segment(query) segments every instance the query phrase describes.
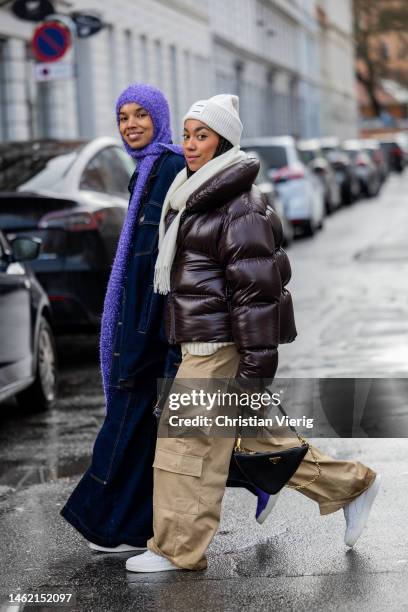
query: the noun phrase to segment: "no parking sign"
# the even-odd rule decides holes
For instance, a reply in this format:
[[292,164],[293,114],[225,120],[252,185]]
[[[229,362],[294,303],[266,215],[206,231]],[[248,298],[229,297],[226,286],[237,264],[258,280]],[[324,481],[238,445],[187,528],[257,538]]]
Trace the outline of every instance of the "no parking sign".
[[54,21],[50,21],[40,25],[35,29],[32,41],[32,47],[33,53],[37,60],[44,62],[51,62],[59,60],[67,51],[71,45],[71,34],[68,28],[60,22]]

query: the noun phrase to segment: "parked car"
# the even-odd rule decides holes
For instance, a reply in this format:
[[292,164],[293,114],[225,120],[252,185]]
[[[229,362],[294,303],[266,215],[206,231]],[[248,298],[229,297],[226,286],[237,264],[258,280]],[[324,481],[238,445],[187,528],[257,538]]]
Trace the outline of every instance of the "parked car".
[[243,140],[242,149],[256,151],[263,160],[267,169],[267,176],[274,181],[278,192],[283,201],[286,216],[293,226],[296,233],[301,232],[312,236],[317,229],[323,227],[325,211],[323,190],[319,180],[315,174],[300,160],[294,139],[290,136],[283,136],[279,137],[262,137]]
[[321,150],[333,169],[337,183],[339,187],[343,204],[348,205],[355,201],[359,198],[361,190],[360,182],[353,164],[348,156],[341,148],[339,139],[335,137],[327,137],[319,139]]
[[401,173],[404,169],[407,163],[407,156],[402,140],[398,138],[399,135],[379,137],[379,143],[388,164],[389,170],[392,171]]
[[362,192],[368,197],[376,196],[379,191],[381,183],[380,174],[376,165],[368,154],[364,149],[361,141],[357,139],[353,140],[348,140],[343,143],[343,149],[345,150],[354,166],[361,185]]
[[27,237],[19,237],[9,242],[0,230],[0,400],[15,396],[20,407],[25,410],[32,411],[50,408],[55,402],[57,395],[57,364],[55,344],[51,326],[51,308],[47,296],[32,271],[31,267],[25,263],[38,256],[41,244],[40,240]]
[[341,205],[341,194],[339,186],[336,180],[335,173],[330,164],[321,151],[318,139],[311,139],[309,140],[298,140],[297,146],[301,159],[318,177],[321,182],[324,194],[326,213],[329,214]]
[[389,167],[387,162],[383,151],[378,140],[374,139],[362,139],[361,142],[363,150],[369,155],[371,159],[377,167],[379,173],[381,184],[385,181],[388,175],[389,171]]
[[81,141],[35,141],[0,145],[0,226],[10,239],[18,235],[37,237],[42,240],[43,246],[40,256],[32,265],[51,302],[55,330],[98,328],[108,279],[117,243],[127,208],[129,195],[127,187],[135,165],[114,138],[99,138],[89,142]]
[[258,160],[260,164],[260,168],[255,183],[263,194],[265,194],[268,200],[269,205],[273,208],[278,215],[282,223],[284,239],[283,246],[287,246],[292,242],[294,234],[293,226],[287,218],[283,202],[278,193],[272,180],[268,176],[267,169],[263,160],[256,151],[247,151],[248,155]]

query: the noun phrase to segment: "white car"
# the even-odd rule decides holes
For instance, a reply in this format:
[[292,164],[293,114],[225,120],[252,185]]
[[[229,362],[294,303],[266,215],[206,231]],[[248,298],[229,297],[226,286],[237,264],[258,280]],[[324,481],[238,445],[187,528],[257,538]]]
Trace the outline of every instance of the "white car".
[[312,236],[317,229],[322,228],[325,214],[324,194],[322,186],[317,176],[300,160],[295,141],[291,136],[282,136],[280,137],[264,137],[245,139],[241,145],[244,150],[256,151],[263,160],[268,170],[268,175],[274,182],[285,207],[285,216],[292,224],[296,232],[301,232]]
[[339,185],[336,180],[336,176],[330,164],[323,155],[318,139],[311,139],[307,140],[299,140],[297,143],[297,148],[301,159],[319,179],[323,187],[326,210],[328,215],[341,205],[341,197]]

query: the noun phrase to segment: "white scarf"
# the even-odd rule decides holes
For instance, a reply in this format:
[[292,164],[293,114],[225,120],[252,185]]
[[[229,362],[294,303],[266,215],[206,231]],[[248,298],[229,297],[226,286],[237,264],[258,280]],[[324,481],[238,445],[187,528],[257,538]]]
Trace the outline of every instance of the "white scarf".
[[[166,295],[170,290],[170,274],[176,251],[176,243],[181,216],[186,207],[187,200],[201,185],[224,169],[247,158],[247,154],[240,150],[239,145],[235,145],[232,149],[221,155],[214,158],[205,164],[188,179],[186,168],[177,174],[167,193],[162,209],[159,230],[159,251],[155,266],[154,281],[154,292]],[[164,221],[169,208],[178,211],[166,233]]]

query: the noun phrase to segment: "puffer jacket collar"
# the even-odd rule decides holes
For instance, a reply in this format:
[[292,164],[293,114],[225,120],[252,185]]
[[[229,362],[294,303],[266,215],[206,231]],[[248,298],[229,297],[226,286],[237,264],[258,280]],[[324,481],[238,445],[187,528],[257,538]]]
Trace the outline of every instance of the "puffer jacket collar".
[[186,205],[186,211],[190,213],[195,212],[207,211],[220,207],[239,195],[244,191],[250,190],[259,170],[259,161],[253,158],[247,158],[221,171],[201,185],[188,199]]

